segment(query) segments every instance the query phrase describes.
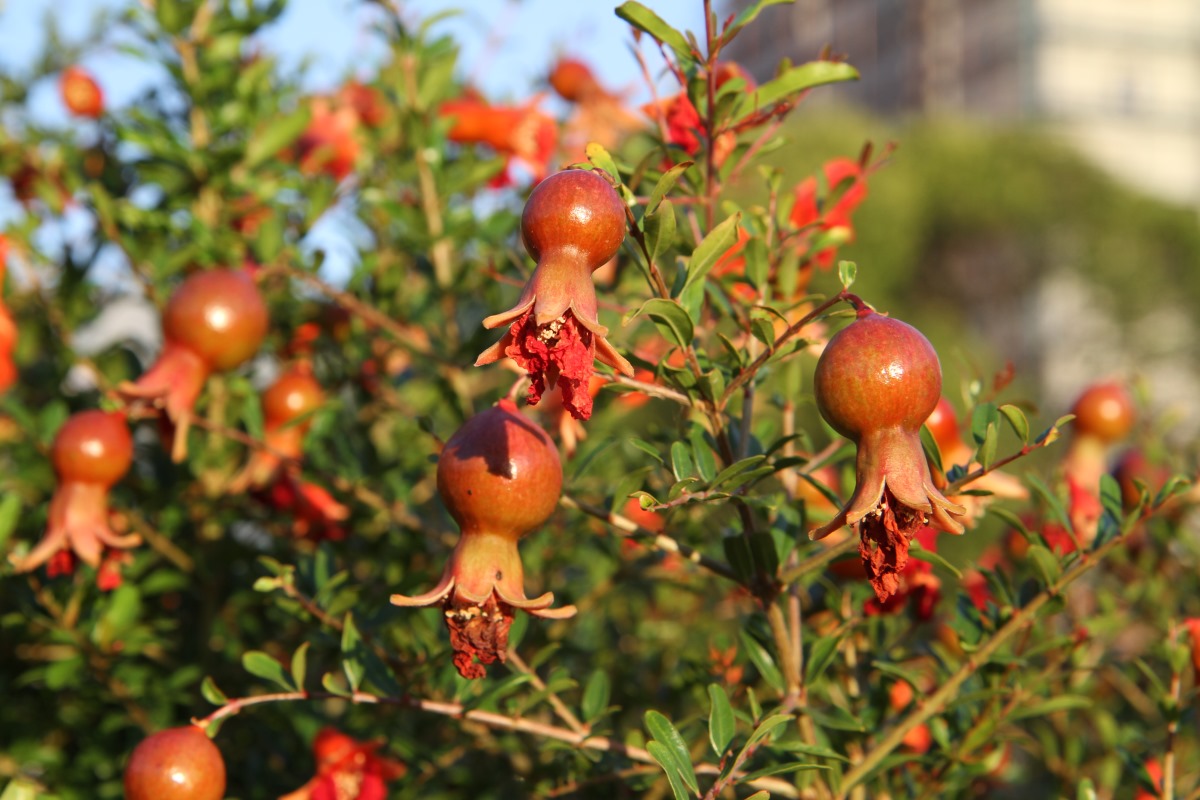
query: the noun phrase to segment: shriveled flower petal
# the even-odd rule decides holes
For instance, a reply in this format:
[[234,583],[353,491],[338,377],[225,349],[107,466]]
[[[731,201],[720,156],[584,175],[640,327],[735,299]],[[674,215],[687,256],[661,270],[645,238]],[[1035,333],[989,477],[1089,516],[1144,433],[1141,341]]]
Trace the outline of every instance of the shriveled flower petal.
[[596,352],[596,341],[593,332],[578,324],[573,313],[569,312],[545,326],[538,325],[532,313],[528,312],[510,327],[509,336],[512,340],[503,351],[530,375],[530,386],[527,397],[529,403],[535,406],[547,390],[557,385],[561,389],[563,406],[575,419],[587,419],[591,417],[593,403],[589,388]]

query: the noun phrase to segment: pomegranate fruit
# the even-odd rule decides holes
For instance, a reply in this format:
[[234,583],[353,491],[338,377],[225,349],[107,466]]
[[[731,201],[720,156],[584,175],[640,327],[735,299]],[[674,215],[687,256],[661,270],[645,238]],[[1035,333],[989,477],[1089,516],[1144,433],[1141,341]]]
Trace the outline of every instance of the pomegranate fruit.
[[260,489],[270,484],[278,475],[282,466],[281,458],[297,459],[302,456],[304,438],[311,425],[310,415],[324,403],[324,392],[313,376],[309,361],[299,361],[282,372],[278,378],[262,395],[263,424],[263,438],[267,448],[254,450],[248,463],[241,473],[229,486],[229,491],[239,493],[251,488]]
[[[4,303],[0,294],[0,393],[4,392],[17,380],[17,371],[13,356],[16,344],[17,328],[10,311]],[[3,287],[9,246],[7,238],[0,233],[0,291]]]
[[1072,413],[1076,415],[1073,435],[1063,462],[1063,472],[1068,491],[1071,522],[1077,536],[1084,543],[1090,543],[1096,535],[1102,513],[1102,506],[1099,499],[1101,478],[1108,471],[1108,459],[1113,445],[1130,434],[1135,421],[1135,410],[1133,400],[1125,386],[1116,382],[1101,382],[1088,387],[1073,404]]
[[63,70],[59,81],[61,95],[65,105],[72,115],[96,119],[104,112],[104,95],[99,85],[88,71],[78,66],[70,66]]
[[225,797],[226,771],[221,753],[201,728],[192,725],[162,730],[148,737],[138,744],[131,755],[124,774],[125,800],[221,800]]
[[[97,569],[101,568],[106,549],[124,550],[140,544],[142,539],[135,534],[119,535],[110,528],[108,509],[109,489],[124,476],[132,464],[133,443],[125,418],[119,414],[89,409],[71,416],[58,431],[52,447],[51,459],[59,480],[49,505],[47,530],[41,542],[23,558],[12,558],[16,571],[25,572],[47,563],[48,575],[71,574],[78,559]],[[101,589],[111,589],[120,584],[120,575],[114,563],[97,578]]]
[[966,510],[947,499],[934,487],[919,437],[920,427],[937,405],[941,390],[941,369],[936,352],[926,338],[912,326],[861,307],[856,320],[831,337],[817,363],[814,388],[820,415],[839,433],[856,443],[856,486],[849,501],[830,522],[810,532],[810,538],[821,539],[845,525],[857,525],[860,538],[860,555],[878,599],[884,601],[896,592],[908,558],[909,545],[915,533],[928,522],[949,533],[961,534],[964,528],[957,518]]
[[524,593],[523,569],[517,546],[519,540],[549,519],[558,502],[563,480],[558,453],[546,432],[521,414],[510,400],[502,400],[493,407],[471,418],[447,441],[438,464],[437,487],[444,504],[461,529],[461,536],[438,585],[430,592],[414,597],[393,594],[391,603],[407,607],[442,605],[450,635],[456,669],[466,678],[481,678],[486,674],[485,665],[505,660],[508,634],[516,608],[540,617],[560,619],[575,615],[575,607],[550,608],[555,599],[550,592],[529,600]]
[[577,419],[590,418],[593,400],[588,390],[595,358],[629,376],[634,368],[605,338],[609,330],[597,321],[597,302],[591,274],[616,254],[625,236],[625,205],[604,176],[589,170],[566,170],[549,177],[534,189],[523,211],[521,229],[524,246],[538,264],[514,308],[486,318],[482,324],[488,329],[509,325],[502,339],[479,356],[476,366],[492,363],[507,355],[528,373],[531,381],[527,402],[536,404],[547,389],[560,385],[564,407]]
[[280,798],[279,800],[387,800],[387,783],[406,774],[406,766],[400,762],[376,754],[382,742],[360,742],[332,728],[324,728],[314,737],[313,748],[316,765],[316,775],[301,788]]
[[193,274],[183,282],[169,300],[163,315],[164,347],[155,364],[134,383],[124,382],[118,389],[126,399],[150,401],[166,414],[165,436],[170,439],[172,459],[178,463],[186,457],[187,432],[194,406],[210,373],[234,368],[254,356],[266,333],[268,321],[266,305],[250,274],[244,270],[217,269]]

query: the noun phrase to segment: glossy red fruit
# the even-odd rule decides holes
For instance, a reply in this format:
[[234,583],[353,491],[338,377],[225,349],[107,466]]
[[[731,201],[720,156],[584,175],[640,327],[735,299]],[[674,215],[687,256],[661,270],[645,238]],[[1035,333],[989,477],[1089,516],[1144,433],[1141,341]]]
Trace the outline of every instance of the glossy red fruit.
[[1088,388],[1078,397],[1071,411],[1076,415],[1075,428],[1079,434],[1091,436],[1105,443],[1115,443],[1129,435],[1135,420],[1135,408],[1132,398],[1124,385],[1116,382],[1096,383]]
[[[285,370],[263,395],[263,404],[264,422],[267,427],[279,427],[316,410],[324,403],[324,394],[320,385],[313,376],[311,369],[304,361]],[[307,419],[289,427],[303,430],[310,426],[311,421]]]
[[233,369],[256,354],[268,328],[267,306],[247,270],[216,269],[193,274],[182,283],[169,300],[163,316],[164,345],[158,359],[135,383],[123,383],[118,389],[126,399],[148,401],[165,411],[163,434],[171,449],[172,459],[178,462],[186,458],[186,436],[193,409],[211,372]]
[[88,71],[78,66],[71,66],[64,69],[60,77],[60,90],[65,105],[73,115],[97,119],[104,111],[104,95],[99,85]]
[[184,346],[203,359],[214,370],[228,370],[243,363],[256,353],[267,331],[268,321],[266,305],[251,276],[244,270],[218,269],[195,273],[184,281],[169,300],[163,316],[163,331],[166,339]]
[[200,728],[190,725],[166,730],[151,735],[142,741],[134,750],[125,769],[124,782],[126,800],[221,800],[225,797],[226,775],[225,765],[219,750]]
[[860,553],[880,602],[894,594],[908,557],[908,547],[914,534],[928,522],[950,533],[962,533],[964,527],[957,518],[966,510],[946,499],[933,484],[918,432],[940,400],[941,370],[937,355],[928,340],[912,326],[863,308],[855,321],[831,338],[817,363],[814,387],[819,412],[833,428],[856,444],[856,487],[850,500],[832,521],[811,532],[811,538],[821,538],[846,525],[859,525]]
[[[13,558],[12,562],[18,571],[29,571],[46,564],[48,575],[71,574],[77,559],[92,567],[99,568],[106,554],[133,547],[141,543],[141,538],[135,534],[121,536],[112,530],[109,521],[108,496],[110,488],[125,475],[132,463],[133,443],[125,418],[120,414],[89,410],[72,415],[61,427],[52,446],[51,458],[59,480],[49,505],[47,530],[39,544],[23,558]],[[102,589],[111,589],[120,584],[119,570],[115,563],[99,581]]]
[[443,605],[455,655],[454,664],[465,678],[480,678],[486,674],[485,665],[505,660],[508,632],[516,608],[547,619],[573,616],[575,607],[551,608],[554,598],[550,592],[531,600],[525,596],[523,569],[517,547],[517,541],[549,519],[559,500],[563,476],[558,453],[547,433],[518,412],[512,401],[503,401],[467,421],[445,445],[438,466],[438,493],[463,532],[437,587],[421,596],[392,595],[392,603],[403,606]]
[[530,376],[529,404],[536,404],[548,389],[561,385],[564,406],[577,420],[590,418],[593,403],[588,390],[595,358],[630,376],[634,368],[605,338],[609,330],[597,320],[597,301],[591,273],[614,257],[625,236],[625,207],[615,189],[599,174],[589,170],[566,170],[544,180],[532,193],[522,215],[522,239],[538,265],[514,307],[483,320],[485,328],[510,327],[501,340],[478,356],[476,366],[491,363],[505,356],[513,358]]

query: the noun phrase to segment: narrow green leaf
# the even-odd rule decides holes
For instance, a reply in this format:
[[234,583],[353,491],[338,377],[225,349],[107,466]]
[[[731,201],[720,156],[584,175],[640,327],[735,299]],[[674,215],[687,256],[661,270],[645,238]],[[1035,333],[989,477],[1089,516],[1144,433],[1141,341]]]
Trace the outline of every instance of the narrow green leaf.
[[645,748],[663,769],[671,787],[675,800],[689,800],[689,795],[683,781],[680,770],[677,766],[671,753],[667,747],[658,741],[650,741]]
[[910,555],[920,560],[943,568],[952,573],[957,578],[961,580],[962,574],[960,570],[945,558],[934,550],[923,548],[915,538],[910,546]]
[[21,505],[20,497],[15,492],[7,492],[0,501],[0,547],[2,547],[14,531],[20,515]]
[[725,690],[719,685],[714,683],[707,686],[711,704],[709,719],[709,729],[710,741],[715,752],[718,757],[723,755],[733,738],[735,731],[735,720],[732,708]]
[[684,290],[704,279],[715,264],[736,240],[737,230],[741,215],[735,214],[717,225],[708,233],[696,247],[688,261],[688,270]]
[[778,728],[783,725],[788,723],[794,719],[793,715],[783,714],[777,714],[769,717],[761,722],[756,728],[743,747],[743,752],[773,733]]
[[771,746],[776,749],[780,749],[812,756],[834,760],[849,763],[849,759],[841,754],[827,747],[816,745],[810,745],[800,741],[790,741],[786,742],[776,742]]
[[691,452],[689,448],[684,442],[677,441],[672,444],[671,449],[672,470],[677,480],[682,480],[694,476],[695,472],[695,466],[692,460]]
[[1029,423],[1023,411],[1017,406],[1010,404],[999,405],[999,410],[1022,443],[1027,444],[1029,440]]
[[995,460],[998,444],[998,427],[994,424],[988,424],[984,436],[984,440],[978,451],[977,459],[981,466],[989,469]]
[[[738,632],[742,648],[768,684],[778,691],[784,692],[784,682],[781,674],[773,659],[763,646],[743,629]],[[746,537],[736,537],[742,540]]]
[[766,455],[755,455],[735,462],[718,473],[711,482],[711,488],[715,489],[733,481],[740,475],[754,469],[762,464],[766,459]]
[[815,61],[791,68],[777,78],[762,85],[755,91],[748,93],[734,113],[738,119],[754,112],[768,109],[782,100],[788,99],[807,89],[820,85],[858,79],[859,72],[848,64],[828,61]]
[[678,769],[686,785],[694,792],[698,793],[698,785],[691,759],[686,743],[678,731],[666,716],[655,710],[651,709],[645,713],[644,722],[653,739],[665,746],[673,762]]
[[669,25],[652,10],[633,0],[629,0],[615,9],[616,15],[631,25],[648,34],[656,40],[670,47],[683,66],[695,60],[692,53],[692,48],[682,33]]
[[666,464],[655,446],[639,438],[634,437],[630,437],[627,441],[636,448],[652,457],[661,464]]
[[585,722],[592,722],[601,716],[608,707],[611,693],[610,680],[606,672],[598,669],[593,671],[587,683],[582,700],[581,708]]
[[697,472],[702,479],[707,482],[712,481],[716,474],[716,459],[712,447],[707,441],[703,428],[698,425],[693,425],[689,433],[689,439]]
[[673,166],[664,173],[659,179],[648,198],[646,205],[646,215],[652,214],[658,209],[659,205],[674,187],[684,173],[695,162],[689,161],[683,161]]
[[677,228],[677,224],[673,204],[668,200],[663,199],[655,213],[649,213],[642,218],[642,227],[646,240],[647,249],[654,264],[661,265],[663,258],[675,244]]
[[808,685],[812,685],[821,678],[836,655],[838,646],[842,638],[842,635],[831,635],[818,638],[813,644],[805,666],[805,680]]
[[837,706],[828,706],[821,709],[811,708],[805,709],[805,713],[809,715],[820,726],[828,729],[861,732],[866,730],[864,724],[845,709]]
[[341,646],[344,672],[349,686],[352,692],[358,692],[365,669],[362,658],[363,642],[354,622],[352,612],[347,612],[345,618]]
[[1060,711],[1088,708],[1094,705],[1094,699],[1079,695],[1059,695],[1038,703],[1027,705],[1022,705],[1012,711],[1006,719],[1012,721],[1045,715]]
[[752,772],[739,779],[739,782],[747,783],[770,776],[801,771],[822,770],[827,770],[831,768],[826,765],[798,762],[787,764],[780,764],[763,768]]
[[242,662],[244,669],[251,674],[272,682],[289,691],[295,691],[297,688],[281,663],[263,651],[247,651],[242,658]]
[[1033,544],[1028,548],[1027,556],[1040,574],[1045,583],[1048,587],[1058,580],[1061,574],[1061,567],[1058,560],[1048,548],[1040,544]]
[[202,696],[210,703],[217,706],[222,706],[228,702],[228,698],[217,686],[211,676],[206,676],[202,682],[200,687]]
[[303,691],[305,684],[307,660],[307,655],[310,644],[309,642],[303,642],[293,653],[291,664],[291,674],[296,686]]
[[775,5],[791,3],[795,0],[757,0],[757,1],[743,9],[729,24],[722,32],[722,43],[727,44],[744,28],[756,19],[764,8]]
[[306,103],[293,113],[270,121],[260,129],[253,133],[247,145],[245,155],[245,163],[247,167],[254,168],[275,155],[295,142],[310,123],[310,108]]
[[327,672],[322,677],[322,686],[326,691],[339,696],[349,696],[351,693],[347,688],[341,679],[340,675],[334,672]]

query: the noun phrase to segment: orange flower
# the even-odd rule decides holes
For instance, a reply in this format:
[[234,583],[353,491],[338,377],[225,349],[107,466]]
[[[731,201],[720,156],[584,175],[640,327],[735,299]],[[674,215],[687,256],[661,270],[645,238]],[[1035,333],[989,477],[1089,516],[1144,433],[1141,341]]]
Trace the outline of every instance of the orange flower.
[[333,103],[327,97],[315,97],[310,100],[311,114],[309,125],[294,147],[294,155],[303,174],[312,175],[324,172],[339,180],[351,174],[360,155],[360,144],[356,135],[359,119],[359,115],[353,106]]
[[63,70],[59,82],[61,94],[65,105],[73,115],[94,119],[100,117],[104,109],[104,98],[103,91],[88,71],[78,66],[70,66]]
[[514,160],[519,162],[531,172],[536,182],[547,176],[550,161],[557,146],[558,130],[555,120],[537,109],[537,99],[523,106],[494,106],[477,96],[469,96],[462,99],[443,103],[438,111],[440,116],[452,118],[453,123],[447,137],[450,141],[462,144],[485,144],[505,159],[505,168],[496,185],[507,185],[513,181],[508,169]]
[[795,202],[790,218],[791,223],[797,230],[804,229],[798,244],[801,254],[822,269],[828,269],[833,265],[838,245],[827,246],[815,253],[808,252],[811,240],[816,232],[840,234],[840,243],[853,241],[854,233],[850,216],[867,195],[867,188],[862,167],[859,163],[846,158],[835,158],[825,164],[823,171],[830,194],[826,202],[835,197],[833,204],[823,208],[819,205],[817,195],[817,181],[815,177],[806,178],[795,189]]

